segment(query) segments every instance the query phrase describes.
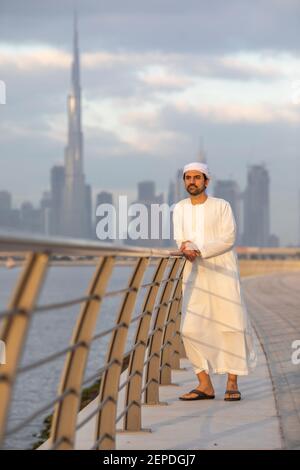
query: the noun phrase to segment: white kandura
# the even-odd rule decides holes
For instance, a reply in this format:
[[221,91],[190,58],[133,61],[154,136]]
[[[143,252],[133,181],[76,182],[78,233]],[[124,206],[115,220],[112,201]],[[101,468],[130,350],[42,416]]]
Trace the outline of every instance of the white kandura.
[[204,370],[208,373],[247,375],[257,366],[257,352],[254,343],[254,333],[248,314],[241,289],[240,277],[237,257],[234,246],[236,239],[236,224],[230,203],[224,199],[208,196],[204,203],[192,204],[190,197],[180,201],[175,205],[173,215],[174,238],[179,249],[183,241],[189,240],[200,252],[193,262],[187,260],[184,268],[182,286],[183,295],[182,304],[182,320],[181,333],[187,356],[193,367],[196,374]]

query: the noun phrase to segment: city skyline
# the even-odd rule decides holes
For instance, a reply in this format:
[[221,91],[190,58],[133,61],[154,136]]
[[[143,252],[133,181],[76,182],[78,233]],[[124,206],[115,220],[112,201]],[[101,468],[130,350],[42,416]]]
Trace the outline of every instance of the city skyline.
[[[210,185],[217,180],[235,180],[241,188],[246,187],[247,165],[264,163],[270,175],[271,232],[279,235],[282,244],[297,244],[299,239],[299,185],[297,175],[299,171],[299,105],[293,103],[293,84],[300,73],[298,53],[292,45],[294,26],[291,21],[298,11],[296,5],[288,4],[283,18],[290,21],[290,34],[283,39],[276,37],[276,25],[282,17],[280,7],[270,9],[275,28],[269,30],[269,50],[259,24],[255,39],[247,28],[243,36],[236,26],[232,28],[232,35],[244,37],[243,48],[226,43],[222,47],[212,40],[206,51],[201,45],[194,47],[188,37],[181,43],[166,43],[161,24],[153,44],[147,38],[147,33],[137,28],[134,13],[149,25],[162,13],[163,20],[167,13],[155,2],[149,7],[150,17],[137,3],[125,13],[118,1],[100,11],[95,1],[78,4],[80,17],[83,97],[83,126],[85,134],[86,179],[93,186],[93,200],[101,190],[127,194],[134,200],[138,183],[147,177],[156,183],[157,191],[167,195],[170,176],[186,163],[196,159],[199,149],[199,138],[203,138],[213,178]],[[70,47],[72,16],[71,2],[45,2],[41,10],[34,1],[28,2],[23,25],[19,16],[23,9],[15,2],[2,1],[0,48],[1,77],[7,85],[7,104],[1,107],[1,134],[0,141],[6,171],[0,177],[0,189],[12,192],[14,203],[29,200],[36,205],[49,182],[49,171],[56,164],[63,164],[62,150],[66,143],[67,129],[64,101],[69,78],[68,72],[72,58]],[[201,15],[194,1],[187,15],[179,22],[181,11],[178,1],[173,3],[174,17],[169,20],[177,33],[182,27],[186,32],[193,13],[200,25],[204,14],[213,20],[211,8],[205,7]],[[231,25],[228,13],[224,12],[224,36]],[[11,21],[21,22],[13,35],[10,27]],[[283,158],[287,168],[292,168],[287,179],[283,174]],[[124,38],[125,25],[132,24],[131,34]],[[198,33],[213,38],[206,27]],[[14,170],[22,163],[22,174]],[[23,114],[29,105],[32,113]],[[59,13],[60,22],[54,21]],[[252,12],[249,2],[247,9]]]

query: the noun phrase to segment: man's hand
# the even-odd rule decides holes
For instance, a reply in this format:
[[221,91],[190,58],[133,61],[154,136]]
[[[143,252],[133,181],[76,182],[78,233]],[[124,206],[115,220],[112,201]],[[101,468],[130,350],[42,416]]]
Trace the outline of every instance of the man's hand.
[[183,253],[186,258],[190,261],[193,262],[198,255],[199,252],[195,250],[184,250]]
[[184,255],[189,261],[193,262],[198,255],[202,255],[201,254],[199,250],[191,250],[186,248],[187,243],[189,242],[192,243],[189,240],[188,241],[182,242],[180,249]]
[[179,249],[179,250],[183,252],[185,248],[185,245],[190,241],[185,241],[184,243],[183,241]]

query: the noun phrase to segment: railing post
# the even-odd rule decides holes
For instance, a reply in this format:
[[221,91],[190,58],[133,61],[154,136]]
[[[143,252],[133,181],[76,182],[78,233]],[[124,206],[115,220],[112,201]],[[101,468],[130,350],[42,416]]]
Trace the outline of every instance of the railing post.
[[141,419],[142,382],[144,369],[144,363],[147,346],[147,340],[154,306],[156,299],[164,273],[168,264],[168,258],[163,258],[159,263],[152,280],[155,284],[149,287],[146,294],[142,312],[149,312],[141,318],[138,324],[135,337],[134,345],[140,344],[132,353],[128,369],[128,377],[132,376],[127,385],[125,397],[125,408],[132,404],[129,408],[124,417],[123,427],[124,431],[140,431],[142,426]]
[[173,353],[171,356],[171,368],[174,370],[184,370],[185,368],[180,368],[180,358],[185,358],[186,356],[185,349],[182,340],[180,331],[182,315],[182,278],[181,281],[181,286],[180,291],[181,291],[179,304],[178,309],[178,313],[176,317],[175,324],[175,336],[172,342],[172,349]]
[[163,333],[163,328],[168,310],[170,299],[174,289],[174,278],[176,277],[178,269],[182,261],[182,258],[176,258],[173,262],[169,275],[169,279],[162,292],[158,308],[153,327],[154,333],[150,340],[150,344],[148,348],[148,355],[149,361],[146,368],[146,375],[145,380],[147,385],[144,396],[145,397],[144,404],[151,405],[165,404],[159,402],[159,389],[160,367],[160,362]]
[[101,258],[94,274],[88,290],[88,296],[94,296],[95,298],[86,302],[82,307],[79,315],[76,324],[71,342],[71,346],[81,342],[82,346],[68,353],[66,358],[58,394],[63,394],[67,389],[72,389],[74,393],[66,395],[64,399],[56,405],[51,428],[50,445],[59,442],[56,449],[60,450],[73,449],[78,409],[80,405],[81,387],[93,333],[97,322],[103,297],[115,263],[115,258],[111,256]]
[[173,344],[175,337],[179,332],[175,329],[178,324],[176,321],[179,316],[179,309],[182,293],[181,286],[182,274],[185,264],[184,262],[180,270],[179,278],[175,284],[175,287],[173,293],[173,301],[170,305],[166,321],[166,325],[164,329],[162,343],[164,346],[161,353],[160,368],[160,385],[171,385],[171,359],[174,351]]
[[24,267],[22,271],[8,307],[11,310],[21,310],[21,313],[13,313],[3,320],[3,326],[1,331],[0,338],[5,342],[6,348],[6,364],[1,365],[0,386],[0,442],[2,442],[5,431],[8,412],[17,369],[21,356],[25,342],[31,318],[32,310],[34,307],[42,286],[48,265],[49,257],[49,253],[30,253],[27,257]]
[[128,330],[137,295],[145,270],[149,262],[149,257],[139,258],[129,284],[130,291],[126,293],[118,316],[117,323],[120,327],[114,331],[108,350],[106,360],[106,364],[110,363],[112,364],[103,374],[101,381],[99,394],[97,398],[98,404],[103,405],[96,417],[95,444],[93,448],[110,450],[115,448],[116,416],[119,384],[122,365]]

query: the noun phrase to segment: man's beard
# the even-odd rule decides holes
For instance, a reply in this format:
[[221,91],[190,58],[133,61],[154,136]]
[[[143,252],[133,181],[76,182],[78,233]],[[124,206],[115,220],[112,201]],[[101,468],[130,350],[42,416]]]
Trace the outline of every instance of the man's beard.
[[194,196],[200,195],[201,193],[205,191],[206,187],[205,185],[203,186],[198,188],[194,187],[192,188],[192,192],[189,188],[189,186],[187,189],[188,193]]

